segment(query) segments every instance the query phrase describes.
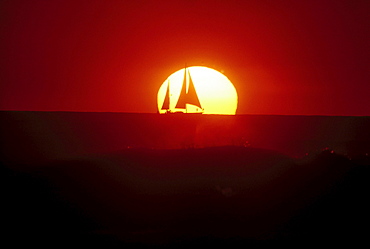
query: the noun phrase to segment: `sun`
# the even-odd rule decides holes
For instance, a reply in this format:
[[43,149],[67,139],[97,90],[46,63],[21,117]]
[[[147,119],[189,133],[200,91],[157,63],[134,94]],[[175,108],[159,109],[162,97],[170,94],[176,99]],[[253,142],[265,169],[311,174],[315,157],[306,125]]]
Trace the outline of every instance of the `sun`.
[[237,109],[238,99],[236,89],[229,79],[223,74],[213,69],[201,66],[194,66],[181,69],[170,75],[163,83],[159,89],[157,97],[157,102],[158,112],[162,114],[167,113],[193,113],[212,114],[235,115]]

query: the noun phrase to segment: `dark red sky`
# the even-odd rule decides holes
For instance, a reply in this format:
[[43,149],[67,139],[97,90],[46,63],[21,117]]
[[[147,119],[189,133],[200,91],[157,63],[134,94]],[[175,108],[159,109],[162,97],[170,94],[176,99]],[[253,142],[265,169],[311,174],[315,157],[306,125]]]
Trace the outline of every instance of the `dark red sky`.
[[119,112],[156,112],[156,95],[159,87],[166,77],[185,65],[205,65],[224,72],[234,84],[239,94],[238,114],[370,115],[370,81],[369,47],[370,1],[312,1],[197,1],[193,0],[171,1],[92,1],[2,0],[0,4],[0,43],[1,47],[0,92],[0,110],[106,111]]

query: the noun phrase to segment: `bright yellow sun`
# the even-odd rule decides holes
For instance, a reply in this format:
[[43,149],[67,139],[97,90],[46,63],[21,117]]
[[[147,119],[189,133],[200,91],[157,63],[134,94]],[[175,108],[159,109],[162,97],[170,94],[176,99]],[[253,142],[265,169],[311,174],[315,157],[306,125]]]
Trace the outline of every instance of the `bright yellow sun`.
[[194,66],[192,67],[184,68],[170,75],[163,83],[159,89],[157,97],[157,104],[159,113],[173,113],[177,112],[192,113],[214,114],[235,115],[237,107],[238,101],[237,93],[235,88],[229,79],[221,73],[211,68],[199,66]]

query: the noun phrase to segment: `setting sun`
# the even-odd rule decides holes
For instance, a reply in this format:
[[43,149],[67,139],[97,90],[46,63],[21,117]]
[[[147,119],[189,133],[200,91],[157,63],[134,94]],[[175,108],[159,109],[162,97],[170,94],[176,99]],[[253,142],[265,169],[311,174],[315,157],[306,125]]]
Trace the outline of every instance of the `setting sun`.
[[159,113],[173,113],[177,112],[188,113],[219,114],[230,115],[234,115],[236,112],[238,101],[237,93],[235,87],[227,77],[221,73],[213,69],[200,66],[194,66],[192,67],[184,68],[170,75],[163,83],[159,89],[157,97],[157,104]]

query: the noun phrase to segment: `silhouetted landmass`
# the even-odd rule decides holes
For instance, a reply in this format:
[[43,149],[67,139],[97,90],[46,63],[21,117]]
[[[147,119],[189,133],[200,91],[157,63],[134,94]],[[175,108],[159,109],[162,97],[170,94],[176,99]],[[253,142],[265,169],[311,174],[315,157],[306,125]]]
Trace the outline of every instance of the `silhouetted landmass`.
[[[366,126],[370,120],[365,117],[264,117],[184,116],[102,113],[72,113],[2,112],[1,137],[1,171],[4,193],[2,197],[2,224],[5,229],[4,238],[15,245],[57,245],[177,247],[202,246],[259,245],[280,243],[298,245],[315,245],[325,243],[332,245],[367,243],[370,204],[368,204],[370,157],[362,152],[367,149],[369,141]],[[243,132],[242,126],[248,124],[248,133],[253,125],[259,124],[259,128],[253,128],[260,136],[255,135],[255,140],[267,144],[266,148],[254,148],[253,143],[211,147],[178,143],[201,126],[227,133],[228,126],[240,128],[229,132],[236,136]],[[315,134],[311,129],[318,133],[315,141],[329,141],[342,137],[352,151],[344,155],[329,149],[318,148],[308,155],[296,158],[283,149],[296,146],[300,148],[300,142]],[[170,139],[170,133],[174,138],[170,141],[173,148],[149,148],[150,140],[156,136]],[[280,138],[284,141],[281,152],[271,149],[267,143],[268,134],[274,139]],[[335,129],[346,126],[350,135],[335,135],[335,131],[326,136],[320,132]],[[119,149],[119,141],[137,144]],[[297,127],[289,133],[294,137],[289,136],[288,127]],[[175,135],[178,130],[185,130],[179,136]],[[301,128],[308,122],[311,128]],[[322,123],[324,128],[312,128]],[[270,135],[281,130],[283,134]],[[265,133],[261,129],[268,129],[275,126]],[[130,134],[134,131],[142,134]]]

